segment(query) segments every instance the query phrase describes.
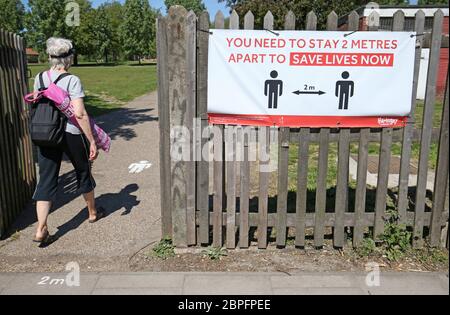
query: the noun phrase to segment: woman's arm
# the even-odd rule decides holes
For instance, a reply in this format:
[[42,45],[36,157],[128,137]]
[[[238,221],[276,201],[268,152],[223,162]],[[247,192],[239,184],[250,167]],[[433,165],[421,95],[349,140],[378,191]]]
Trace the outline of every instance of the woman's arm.
[[93,161],[98,157],[98,152],[94,137],[92,131],[89,116],[85,108],[83,98],[79,98],[71,101],[74,108],[75,116],[78,123],[90,143],[90,160]]

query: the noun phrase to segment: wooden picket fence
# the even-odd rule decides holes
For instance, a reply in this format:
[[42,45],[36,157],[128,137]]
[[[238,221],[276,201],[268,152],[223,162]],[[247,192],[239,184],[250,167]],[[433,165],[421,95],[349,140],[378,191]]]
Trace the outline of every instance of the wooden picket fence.
[[22,97],[28,92],[27,73],[27,64],[24,39],[19,36],[0,29],[0,236],[5,236],[9,227],[31,197],[35,186],[36,174],[33,158],[31,141],[29,136],[28,121],[28,111]]
[[[422,129],[415,129],[413,118],[404,129],[339,129],[279,128],[277,186],[276,202],[270,202],[269,187],[273,175],[262,171],[252,175],[250,169],[248,142],[243,144],[245,161],[173,161],[170,152],[184,141],[175,127],[184,125],[193,134],[193,118],[201,119],[200,133],[208,127],[207,106],[208,44],[210,33],[210,18],[207,11],[198,16],[179,6],[170,8],[168,15],[158,19],[158,57],[161,181],[162,235],[171,237],[177,247],[200,245],[225,246],[230,249],[247,248],[255,243],[260,248],[266,248],[271,242],[280,247],[286,246],[290,235],[291,244],[301,248],[307,246],[309,237],[314,247],[321,248],[330,237],[335,247],[344,247],[351,235],[354,247],[360,246],[367,235],[377,238],[384,231],[387,215],[387,200],[391,147],[394,142],[402,143],[402,150],[398,190],[395,200],[400,222],[412,230],[414,247],[422,247],[426,237],[432,246],[446,246],[448,242],[448,103],[448,84],[440,129],[433,130],[433,116],[436,99],[436,86],[442,37],[443,13],[438,10],[434,17],[434,28],[428,43],[431,50]],[[378,174],[374,210],[367,209],[367,179],[369,147],[370,142],[378,142],[380,146]],[[307,179],[311,144],[318,144],[318,168],[314,212],[307,208],[308,191]],[[412,101],[413,117],[415,110],[421,51],[424,46],[425,13],[418,11],[415,21],[415,29],[418,35]],[[336,197],[331,206],[327,191],[328,158],[331,143],[337,143],[338,149]],[[288,198],[288,170],[289,146],[298,145],[297,183],[295,198]],[[430,201],[427,191],[427,180],[430,146],[433,141],[439,142],[439,153],[436,171],[435,188]],[[415,195],[408,186],[413,141],[420,141],[420,157]],[[357,178],[353,200],[350,200],[349,165],[351,143],[358,143]],[[219,137],[197,141],[190,140],[194,150],[210,144],[214,156],[228,155],[226,143]],[[229,23],[230,29],[254,29],[254,15],[249,11],[241,24],[238,13],[232,12]],[[356,12],[349,14],[346,32],[359,31],[361,19]],[[405,15],[401,10],[394,15],[393,31],[404,31]],[[333,12],[328,16],[327,31],[338,31],[338,16]],[[307,15],[306,30],[317,30],[317,16],[312,12]],[[296,30],[296,16],[290,11],[286,17],[285,30]],[[220,12],[215,16],[214,29],[225,28],[224,15]],[[265,30],[273,30],[274,20],[272,13],[268,12],[264,20]],[[370,17],[371,25],[368,31],[377,31],[379,16],[375,11]],[[258,193],[250,196],[250,182],[258,177]],[[229,126],[217,126],[222,134]],[[259,127],[265,133],[273,128]],[[355,204],[350,210],[349,203]]]

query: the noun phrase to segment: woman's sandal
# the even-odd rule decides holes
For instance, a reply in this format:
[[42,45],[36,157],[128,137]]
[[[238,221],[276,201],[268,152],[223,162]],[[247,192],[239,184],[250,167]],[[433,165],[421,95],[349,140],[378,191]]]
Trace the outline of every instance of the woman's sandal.
[[47,245],[52,242],[51,241],[52,238],[50,234],[47,230],[43,237],[38,239],[38,238],[33,239],[33,242],[38,243],[39,243],[39,246],[43,246]]
[[103,207],[99,207],[97,210],[97,212],[96,219],[94,220],[89,220],[89,223],[92,224],[97,222],[103,218],[105,217],[105,209]]

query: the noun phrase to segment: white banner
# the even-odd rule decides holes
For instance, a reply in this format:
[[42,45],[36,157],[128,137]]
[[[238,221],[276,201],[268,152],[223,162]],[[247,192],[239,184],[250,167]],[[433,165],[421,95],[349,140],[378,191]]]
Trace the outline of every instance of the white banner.
[[279,126],[290,127],[403,127],[411,108],[411,104],[416,36],[411,32],[357,32],[281,31],[227,30],[212,30],[209,43],[208,102],[208,110],[211,123],[222,124]]

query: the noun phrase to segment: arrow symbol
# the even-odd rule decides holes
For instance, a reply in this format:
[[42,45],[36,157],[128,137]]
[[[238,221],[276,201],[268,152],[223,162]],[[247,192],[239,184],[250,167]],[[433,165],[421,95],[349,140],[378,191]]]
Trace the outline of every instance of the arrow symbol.
[[323,95],[327,93],[323,91],[303,91],[297,90],[299,91],[294,91],[293,94],[299,95],[303,94],[310,95],[320,95],[318,96]]

